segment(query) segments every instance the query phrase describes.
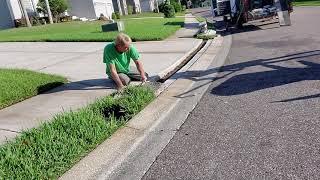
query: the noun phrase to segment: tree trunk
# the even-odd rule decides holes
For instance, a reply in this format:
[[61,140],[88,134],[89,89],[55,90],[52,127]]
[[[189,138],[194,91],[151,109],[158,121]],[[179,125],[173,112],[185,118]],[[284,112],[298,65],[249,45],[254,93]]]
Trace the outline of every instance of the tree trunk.
[[117,0],[118,9],[119,11],[119,13],[122,17],[123,14],[121,6],[120,0]]
[[37,12],[36,5],[34,1],[35,0],[31,0],[32,5],[35,12],[35,14],[38,18],[39,17],[39,13]]
[[126,5],[126,0],[122,0],[123,9],[123,13],[124,15],[128,15],[127,4]]
[[22,12],[23,10],[22,15],[23,13],[27,24],[27,27],[32,27],[32,26],[29,19],[26,9],[24,5],[24,4],[23,0],[20,0],[21,8],[22,6]]
[[45,0],[46,6],[47,8],[47,12],[50,24],[53,24],[52,14],[50,8],[50,6],[48,0]]
[[158,14],[159,12],[159,7],[158,0],[155,0],[156,4],[156,8]]

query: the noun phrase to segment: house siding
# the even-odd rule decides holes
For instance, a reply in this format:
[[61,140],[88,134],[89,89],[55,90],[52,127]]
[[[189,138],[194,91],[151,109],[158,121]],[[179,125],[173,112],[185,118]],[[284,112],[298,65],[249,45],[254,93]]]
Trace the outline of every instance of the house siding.
[[[13,19],[20,19],[22,18],[22,14],[20,5],[18,1],[19,0],[7,0],[11,7],[12,15]],[[35,15],[36,11],[36,7],[39,0],[23,0],[25,7],[29,16]]]
[[4,29],[11,28],[14,26],[12,17],[10,11],[8,4],[6,0],[0,0],[0,29]]
[[136,13],[140,13],[141,12],[141,8],[140,1],[138,0],[126,0],[127,5],[129,5],[133,7],[133,12]]
[[142,0],[140,1],[141,7],[141,11],[144,12],[150,12],[154,10],[154,5],[155,1],[153,0]]
[[[114,11],[113,3],[112,0],[93,0],[94,7],[95,9],[96,17],[100,17],[100,15],[101,13],[110,18],[111,19],[112,14]],[[100,9],[96,6],[104,6],[104,9]]]
[[71,9],[71,15],[72,15],[80,17],[85,17],[91,19],[95,19],[99,17],[101,13],[105,15],[106,16],[111,17],[111,16],[114,11],[112,0],[69,0],[69,2]]
[[93,1],[91,0],[69,0],[70,7],[71,11],[71,15],[73,15],[79,17],[83,17],[95,19],[96,17],[95,8],[94,10]]

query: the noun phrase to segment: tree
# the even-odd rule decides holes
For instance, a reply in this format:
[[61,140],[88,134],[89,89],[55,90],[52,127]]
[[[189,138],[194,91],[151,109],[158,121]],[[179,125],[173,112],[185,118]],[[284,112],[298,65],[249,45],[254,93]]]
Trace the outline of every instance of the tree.
[[[64,0],[48,0],[49,2],[50,9],[53,16],[55,19],[57,23],[59,18],[59,17],[61,13],[65,12],[68,8],[68,5],[66,1]],[[38,5],[37,11],[40,13],[43,13],[48,15],[47,9],[46,0],[39,0]]]
[[49,1],[47,0],[45,0],[47,13],[48,15],[50,24],[53,24],[52,15],[50,8]]
[[29,19],[28,14],[25,7],[24,2],[20,0],[21,7],[23,12],[21,13],[24,15],[27,25],[27,27],[32,27],[32,26]]

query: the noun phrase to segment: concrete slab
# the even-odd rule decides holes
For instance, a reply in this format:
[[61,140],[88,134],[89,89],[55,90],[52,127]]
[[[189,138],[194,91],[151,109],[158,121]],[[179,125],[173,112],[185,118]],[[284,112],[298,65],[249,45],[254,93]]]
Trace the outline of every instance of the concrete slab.
[[20,134],[15,132],[14,132],[0,129],[0,142],[6,142],[6,141],[14,138],[18,135]]
[[1,52],[0,55],[0,67],[7,68],[19,68],[33,70],[40,70],[44,68],[49,67],[53,65],[58,64],[62,62],[67,61],[78,58],[82,54],[68,53],[54,53],[24,52]]
[[[60,44],[56,47],[44,42],[42,47],[39,45],[42,43],[36,43],[34,49],[29,49],[34,45],[26,43],[27,48],[22,50],[25,52],[15,52],[14,48],[10,49],[3,47],[7,45],[12,47],[13,45],[9,43],[0,44],[0,67],[11,68],[21,68],[33,70],[37,70],[43,72],[62,75],[66,77],[71,81],[77,81],[89,79],[105,78],[105,64],[102,63],[102,59],[103,47],[108,43],[92,43],[92,47],[87,42],[84,47],[91,47],[90,51],[79,52],[73,47],[77,47],[82,50],[84,48],[79,45],[72,43],[54,43],[55,45]],[[158,42],[156,41],[133,43],[141,54],[141,60],[150,76],[155,76],[168,69],[180,59],[184,57],[188,52],[193,50],[193,48],[198,46],[201,40],[195,39],[179,39],[179,41],[175,40]],[[48,48],[56,48],[56,52],[53,52]],[[71,48],[72,47],[68,53],[64,50]],[[18,43],[17,49],[21,47]]]
[[0,43],[0,52],[1,54],[5,52],[26,52],[39,53],[43,52],[48,53],[88,53],[103,49],[106,43],[102,42],[50,42],[3,42],[5,43]]

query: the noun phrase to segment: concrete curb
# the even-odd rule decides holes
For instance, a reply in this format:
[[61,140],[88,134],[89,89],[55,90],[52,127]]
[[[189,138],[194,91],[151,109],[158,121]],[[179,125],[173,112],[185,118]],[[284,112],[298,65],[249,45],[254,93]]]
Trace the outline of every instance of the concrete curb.
[[[207,45],[182,69],[168,80],[160,89],[158,98],[150,104],[141,112],[128,122],[126,126],[120,129],[83,159],[61,177],[59,179],[140,179],[152,164],[158,155],[173,137],[176,131],[184,122],[188,115],[194,108],[213,80],[204,81],[200,83],[206,83],[205,86],[200,85],[201,92],[194,96],[194,100],[192,100],[192,104],[188,103],[184,104],[185,108],[179,108],[175,110],[180,101],[188,100],[183,97],[178,97],[182,92],[187,93],[197,83],[187,78],[188,72],[191,68],[191,72],[199,70],[204,67],[209,68],[213,67],[216,68],[214,73],[202,77],[215,76],[219,69],[224,63],[231,46],[231,35],[223,38],[223,42],[219,44],[218,39],[208,41]],[[219,46],[219,50],[216,48],[216,55],[211,54],[206,50],[215,45]],[[179,117],[174,121],[169,117],[173,113]],[[159,128],[165,129],[169,128],[170,130],[162,132]],[[202,61],[201,57],[207,58]],[[220,61],[214,61],[220,58]]]
[[157,74],[159,75],[154,76],[149,80],[153,81],[157,81],[165,77],[173,71],[191,55],[194,54],[201,45],[203,42],[203,40],[200,41],[187,53],[179,59],[173,64],[171,66],[164,70],[159,73]]

